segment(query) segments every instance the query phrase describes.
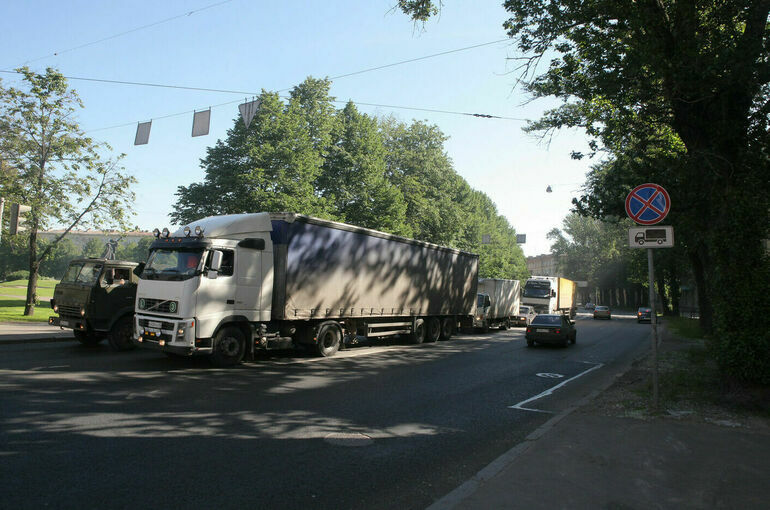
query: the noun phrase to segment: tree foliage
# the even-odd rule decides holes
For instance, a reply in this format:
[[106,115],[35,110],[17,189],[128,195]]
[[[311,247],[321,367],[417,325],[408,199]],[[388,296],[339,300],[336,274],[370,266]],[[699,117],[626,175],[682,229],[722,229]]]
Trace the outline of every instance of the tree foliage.
[[[74,90],[69,89],[65,78],[56,70],[49,68],[45,74],[35,74],[26,67],[18,70],[24,77],[25,89],[0,87],[0,161],[2,165],[1,191],[6,197],[32,207],[26,222],[29,229],[25,236],[29,250],[29,279],[25,315],[32,314],[35,306],[37,277],[42,262],[71,229],[77,226],[97,226],[107,225],[123,227],[135,196],[129,189],[136,179],[123,173],[118,160],[103,160],[101,152],[110,148],[98,144],[84,135],[74,117],[82,104]],[[38,254],[37,232],[53,222],[68,225],[63,234],[49,243],[42,244]]]
[[[523,278],[527,275],[523,253],[517,245],[515,232],[486,195],[472,189],[457,173],[444,149],[445,135],[435,126],[416,121],[408,125],[393,118],[378,119],[359,112],[351,101],[337,111],[333,106],[334,98],[329,96],[329,81],[309,78],[293,89],[285,104],[276,93],[262,92],[255,118],[247,129],[239,117],[225,138],[208,149],[202,163],[205,173],[204,181],[179,187],[172,221],[184,224],[204,216],[263,211],[290,211],[339,221],[479,253],[482,277]],[[481,245],[482,235],[490,235],[491,244]]]
[[[698,287],[702,324],[710,335],[717,359],[728,375],[770,383],[770,340],[741,325],[751,323],[751,317],[770,314],[770,261],[762,240],[770,238],[770,200],[767,191],[770,180],[770,22],[770,1],[650,0],[506,0],[503,5],[512,16],[503,24],[522,52],[520,71],[527,90],[537,97],[554,96],[563,99],[563,105],[550,111],[527,129],[542,132],[563,127],[582,127],[592,138],[589,155],[601,151],[611,155],[609,164],[599,166],[580,206],[599,217],[615,209],[632,185],[653,180],[669,189],[673,204],[671,221],[689,256]],[[418,21],[430,16],[441,2],[400,2],[399,7]]]

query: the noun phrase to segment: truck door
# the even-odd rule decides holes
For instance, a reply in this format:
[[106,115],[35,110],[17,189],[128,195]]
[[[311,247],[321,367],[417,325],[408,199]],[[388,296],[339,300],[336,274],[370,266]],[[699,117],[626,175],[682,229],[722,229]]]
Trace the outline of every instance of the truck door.
[[259,315],[260,311],[260,302],[261,288],[263,279],[262,268],[262,251],[246,248],[237,248],[237,255],[236,271],[237,281],[235,299],[235,309],[250,319],[256,321],[261,320]]
[[234,308],[235,300],[235,287],[233,275],[234,251],[229,249],[215,249],[223,253],[221,266],[216,278],[208,278],[213,252],[209,251],[206,257],[203,273],[197,295],[196,314],[199,319],[220,319],[230,314]]

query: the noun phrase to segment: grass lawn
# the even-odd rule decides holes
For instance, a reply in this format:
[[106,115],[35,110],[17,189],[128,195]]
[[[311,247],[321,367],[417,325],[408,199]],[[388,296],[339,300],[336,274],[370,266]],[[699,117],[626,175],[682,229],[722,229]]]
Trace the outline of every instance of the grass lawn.
[[53,315],[53,311],[50,309],[49,300],[53,295],[54,287],[58,281],[52,279],[38,279],[37,295],[39,302],[35,309],[34,316],[23,316],[26,293],[27,280],[19,280],[4,282],[0,283],[0,322],[47,322],[49,316]]

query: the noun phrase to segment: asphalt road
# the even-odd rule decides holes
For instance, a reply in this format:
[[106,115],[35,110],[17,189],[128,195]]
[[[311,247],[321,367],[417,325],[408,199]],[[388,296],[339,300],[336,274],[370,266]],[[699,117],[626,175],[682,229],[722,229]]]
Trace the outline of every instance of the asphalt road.
[[[580,316],[576,346],[526,348],[523,327],[480,335],[460,335],[449,341],[417,346],[382,342],[350,348],[329,359],[290,352],[271,354],[233,369],[212,369],[203,359],[171,359],[152,351],[113,352],[106,345],[93,349],[66,343],[0,345],[0,505],[7,508],[382,508],[424,508],[464,482],[554,415],[590,392],[622,364],[648,346],[650,326],[637,324],[632,316],[599,322]],[[561,384],[551,395],[543,393]]]

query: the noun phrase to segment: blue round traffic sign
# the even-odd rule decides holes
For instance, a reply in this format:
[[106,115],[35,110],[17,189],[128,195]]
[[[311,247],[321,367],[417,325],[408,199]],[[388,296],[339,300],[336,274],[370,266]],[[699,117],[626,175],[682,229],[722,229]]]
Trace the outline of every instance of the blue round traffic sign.
[[669,212],[671,203],[670,198],[666,190],[657,184],[647,183],[635,187],[627,196],[625,202],[625,209],[629,217],[637,223],[643,225],[653,225],[663,220]]

